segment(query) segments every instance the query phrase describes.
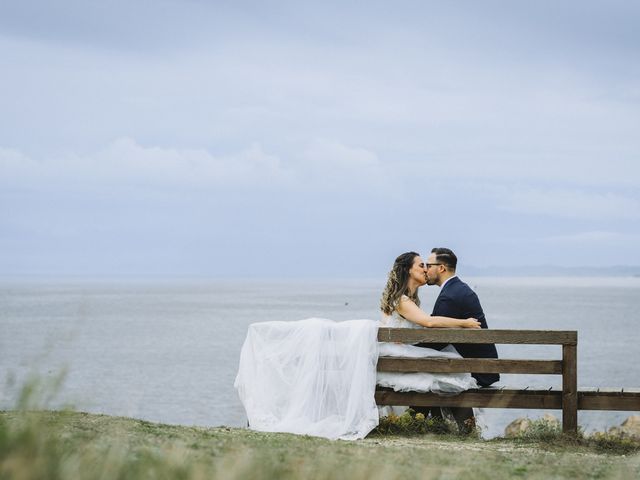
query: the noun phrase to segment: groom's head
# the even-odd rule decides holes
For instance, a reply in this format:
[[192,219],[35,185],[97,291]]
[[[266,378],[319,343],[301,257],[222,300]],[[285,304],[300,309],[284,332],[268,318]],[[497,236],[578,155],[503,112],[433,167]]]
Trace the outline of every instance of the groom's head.
[[441,285],[447,279],[454,275],[457,267],[457,258],[453,251],[447,248],[433,248],[427,260],[426,267],[427,285]]

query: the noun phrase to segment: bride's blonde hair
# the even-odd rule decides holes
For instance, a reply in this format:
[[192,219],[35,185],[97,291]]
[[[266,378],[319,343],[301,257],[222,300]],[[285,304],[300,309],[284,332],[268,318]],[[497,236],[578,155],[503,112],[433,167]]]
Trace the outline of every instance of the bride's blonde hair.
[[415,252],[406,252],[397,257],[391,270],[388,276],[387,283],[383,292],[380,306],[383,313],[390,315],[397,307],[403,294],[407,296],[417,305],[421,305],[418,297],[417,290],[411,295],[408,288],[409,278],[409,271],[411,268],[414,260],[419,254]]

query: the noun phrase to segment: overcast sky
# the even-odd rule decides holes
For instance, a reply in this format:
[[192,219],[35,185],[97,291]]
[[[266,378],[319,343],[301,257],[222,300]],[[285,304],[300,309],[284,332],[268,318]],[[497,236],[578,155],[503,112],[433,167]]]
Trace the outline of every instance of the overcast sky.
[[0,274],[157,275],[358,277],[385,274],[397,254],[410,249],[426,253],[434,246],[449,246],[458,253],[460,265],[501,265],[602,266],[640,264],[640,5],[632,1],[280,2],[23,0],[0,2]]

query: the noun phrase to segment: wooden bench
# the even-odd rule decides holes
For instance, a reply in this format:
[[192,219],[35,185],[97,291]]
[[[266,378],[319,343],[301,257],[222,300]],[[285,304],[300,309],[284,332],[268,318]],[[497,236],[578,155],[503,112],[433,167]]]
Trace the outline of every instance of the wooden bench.
[[577,410],[603,410],[640,411],[640,389],[613,389],[595,388],[577,389],[577,331],[500,330],[434,329],[415,329],[379,328],[378,341],[383,342],[416,343],[476,343],[551,345],[562,345],[562,360],[450,358],[413,358],[379,357],[377,371],[404,372],[456,373],[465,372],[519,374],[545,374],[562,375],[562,389],[556,389],[492,387],[468,390],[456,395],[439,395],[434,393],[398,392],[377,386],[375,397],[377,405],[393,405],[539,409],[561,409],[563,433],[577,434]]

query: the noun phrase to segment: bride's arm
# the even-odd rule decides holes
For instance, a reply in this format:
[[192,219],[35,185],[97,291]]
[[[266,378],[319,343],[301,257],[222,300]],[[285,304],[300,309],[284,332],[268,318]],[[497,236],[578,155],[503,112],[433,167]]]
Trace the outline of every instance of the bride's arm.
[[400,315],[406,319],[421,326],[431,328],[441,327],[448,328],[480,328],[480,322],[473,318],[465,319],[456,319],[448,317],[436,316],[431,316],[427,314],[421,309],[411,300],[405,297],[400,300],[397,310]]

